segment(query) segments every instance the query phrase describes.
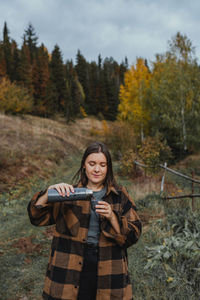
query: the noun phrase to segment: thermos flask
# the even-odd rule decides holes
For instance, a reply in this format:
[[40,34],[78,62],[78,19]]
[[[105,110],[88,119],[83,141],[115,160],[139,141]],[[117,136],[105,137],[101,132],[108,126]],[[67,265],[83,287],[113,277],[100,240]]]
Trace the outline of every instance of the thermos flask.
[[58,202],[65,201],[80,200],[84,200],[89,198],[92,197],[93,193],[94,192],[90,189],[86,188],[74,188],[74,193],[70,192],[70,194],[71,195],[67,196],[67,192],[64,197],[60,195],[56,189],[49,189],[48,192],[48,202]]

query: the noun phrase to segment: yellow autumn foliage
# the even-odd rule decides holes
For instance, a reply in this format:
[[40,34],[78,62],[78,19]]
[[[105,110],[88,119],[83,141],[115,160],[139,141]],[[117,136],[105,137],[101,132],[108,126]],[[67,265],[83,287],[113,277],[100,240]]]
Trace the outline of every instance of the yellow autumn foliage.
[[84,108],[82,107],[84,106],[80,106],[80,111],[81,117],[86,118],[87,116],[87,114]]
[[24,87],[17,86],[15,83],[11,83],[7,78],[3,78],[0,82],[0,110],[1,112],[14,114],[19,113],[27,113],[31,111],[33,106],[33,99],[32,97]]
[[147,94],[147,88],[149,87],[149,83],[151,75],[146,65],[144,60],[142,58],[138,58],[137,61],[136,66],[133,65],[130,70],[126,71],[124,79],[124,85],[121,84],[119,98],[120,96],[119,112],[118,119],[120,120],[127,121],[133,125],[135,132],[141,133],[141,129],[144,132],[148,130],[148,123],[150,116],[145,102]]

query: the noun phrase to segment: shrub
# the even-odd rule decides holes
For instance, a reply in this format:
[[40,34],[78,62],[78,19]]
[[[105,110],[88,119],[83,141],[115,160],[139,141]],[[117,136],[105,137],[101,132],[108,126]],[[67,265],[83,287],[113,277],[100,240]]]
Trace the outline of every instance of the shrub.
[[135,173],[137,172],[136,165],[134,163],[135,160],[137,160],[137,156],[135,152],[133,150],[129,150],[125,152],[120,161],[120,170],[121,174],[127,176],[125,175],[136,176],[139,175]]
[[14,83],[11,83],[8,79],[4,78],[0,81],[0,110],[6,113],[16,114],[19,113],[27,113],[31,111],[33,106],[33,99],[31,95],[28,92],[26,88],[18,86]]
[[[151,247],[147,247],[148,255],[148,262],[145,267],[146,272],[155,274],[155,280],[159,280],[160,282],[165,283],[166,288],[168,288],[173,299],[184,299],[180,296],[190,299],[197,299],[196,297],[199,296],[200,284],[200,272],[199,274],[200,266],[200,251],[199,253],[200,245],[200,222],[199,215],[190,213],[191,214],[185,215],[184,222],[182,222],[183,219],[181,214],[179,221],[177,215],[174,215],[174,220],[176,218],[176,223],[171,224],[172,219],[173,218],[168,218],[171,225],[172,233],[173,234],[163,239],[162,243]],[[156,274],[160,274],[158,279]],[[180,298],[175,298],[179,295]],[[193,296],[192,298],[188,297]]]
[[143,163],[149,167],[148,171],[151,173],[155,173],[158,171],[158,167],[161,163],[170,161],[172,159],[172,155],[170,147],[167,145],[166,141],[161,141],[161,137],[158,135],[154,137],[147,137],[143,142],[138,148],[138,154]]
[[84,108],[82,107],[84,106],[80,106],[80,116],[84,118],[88,117],[87,116],[87,114]]

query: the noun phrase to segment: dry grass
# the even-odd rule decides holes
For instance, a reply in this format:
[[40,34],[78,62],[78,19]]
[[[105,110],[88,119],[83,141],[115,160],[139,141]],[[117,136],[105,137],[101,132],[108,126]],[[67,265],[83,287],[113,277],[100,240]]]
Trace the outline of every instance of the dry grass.
[[102,122],[97,120],[88,118],[76,120],[77,121],[66,125],[64,120],[55,121],[55,120],[40,118],[35,116],[27,115],[22,117],[14,116],[9,116],[4,114],[0,114],[0,139],[1,143],[0,152],[0,191],[8,190],[13,185],[20,182],[36,173],[37,172],[38,176],[43,178],[49,175],[56,165],[62,159],[74,152],[82,150],[92,140],[89,132],[92,127],[98,128],[102,128]]

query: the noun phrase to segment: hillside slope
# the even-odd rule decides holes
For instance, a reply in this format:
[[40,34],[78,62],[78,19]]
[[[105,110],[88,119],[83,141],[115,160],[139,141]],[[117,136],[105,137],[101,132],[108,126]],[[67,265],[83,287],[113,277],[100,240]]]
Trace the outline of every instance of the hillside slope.
[[28,115],[22,117],[16,116],[11,116],[0,114],[0,139],[1,143],[0,150],[0,191],[4,191],[24,180],[28,177],[29,178],[35,173],[37,172],[38,176],[42,178],[50,176],[52,171],[60,160],[72,153],[83,149],[92,139],[90,135],[90,129],[95,128],[100,129],[102,125],[100,121],[91,118],[79,119],[67,125],[64,120],[57,121]]

